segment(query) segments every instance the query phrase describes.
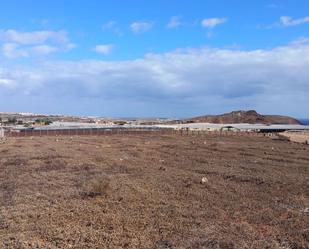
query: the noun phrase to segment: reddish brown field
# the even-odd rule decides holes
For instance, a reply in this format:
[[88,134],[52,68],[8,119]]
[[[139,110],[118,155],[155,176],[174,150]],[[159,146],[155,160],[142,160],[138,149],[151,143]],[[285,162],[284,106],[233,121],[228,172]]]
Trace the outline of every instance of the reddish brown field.
[[1,203],[0,222],[0,248],[147,248],[160,249],[183,248],[201,248],[222,249],[255,248],[302,249],[309,248],[309,146],[261,137],[240,137],[157,135],[114,135],[110,136],[61,137],[11,138],[0,145],[0,199]]

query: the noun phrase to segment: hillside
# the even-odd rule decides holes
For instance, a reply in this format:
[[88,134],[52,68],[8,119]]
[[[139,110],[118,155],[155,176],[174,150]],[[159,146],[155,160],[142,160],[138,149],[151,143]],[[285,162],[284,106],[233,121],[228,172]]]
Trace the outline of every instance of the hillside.
[[262,124],[302,124],[298,120],[287,116],[273,115],[263,115],[258,113],[254,110],[250,110],[248,111],[235,111],[228,113],[220,115],[209,115],[196,117],[188,119],[182,120],[183,123],[200,123],[198,122],[209,123],[229,124],[236,123],[248,123],[253,124],[257,123]]

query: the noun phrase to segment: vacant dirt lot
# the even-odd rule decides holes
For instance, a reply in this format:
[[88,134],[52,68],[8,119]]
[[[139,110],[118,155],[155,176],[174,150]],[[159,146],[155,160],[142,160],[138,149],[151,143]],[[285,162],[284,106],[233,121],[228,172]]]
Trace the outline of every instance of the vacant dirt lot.
[[304,133],[298,132],[283,132],[282,135],[290,139],[290,141],[301,143],[309,144],[309,132],[302,132]]
[[97,137],[45,137],[10,139],[0,146],[0,199],[1,203],[0,222],[0,248],[148,248],[159,249],[182,248],[222,248],[226,249],[239,248],[276,248],[286,249],[309,248],[309,146],[261,137],[229,137],[158,135],[114,135]]

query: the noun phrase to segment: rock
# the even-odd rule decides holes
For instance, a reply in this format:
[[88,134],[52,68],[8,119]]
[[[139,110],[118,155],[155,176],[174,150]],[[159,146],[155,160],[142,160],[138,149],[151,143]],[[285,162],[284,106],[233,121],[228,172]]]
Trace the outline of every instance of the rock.
[[203,184],[208,183],[208,181],[207,177],[202,177],[201,182]]

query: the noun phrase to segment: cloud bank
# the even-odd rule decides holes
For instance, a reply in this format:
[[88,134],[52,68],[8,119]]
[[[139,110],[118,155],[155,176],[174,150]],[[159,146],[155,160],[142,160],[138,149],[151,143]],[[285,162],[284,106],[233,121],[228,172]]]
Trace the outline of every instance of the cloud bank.
[[[182,49],[162,54],[148,54],[142,59],[123,61],[102,61],[98,60],[70,61],[49,61],[39,65],[11,67],[0,64],[0,104],[4,105],[15,99],[23,108],[32,106],[26,100],[39,101],[49,98],[48,112],[60,112],[64,107],[67,112],[82,114],[94,114],[146,116],[191,116],[197,114],[222,112],[234,109],[244,109],[253,108],[266,113],[274,113],[291,114],[301,116],[309,116],[308,108],[309,90],[309,45],[304,37],[302,43],[293,43],[289,45],[268,50],[254,50],[248,51],[211,48],[189,49]],[[28,109],[24,111],[33,111]]]

